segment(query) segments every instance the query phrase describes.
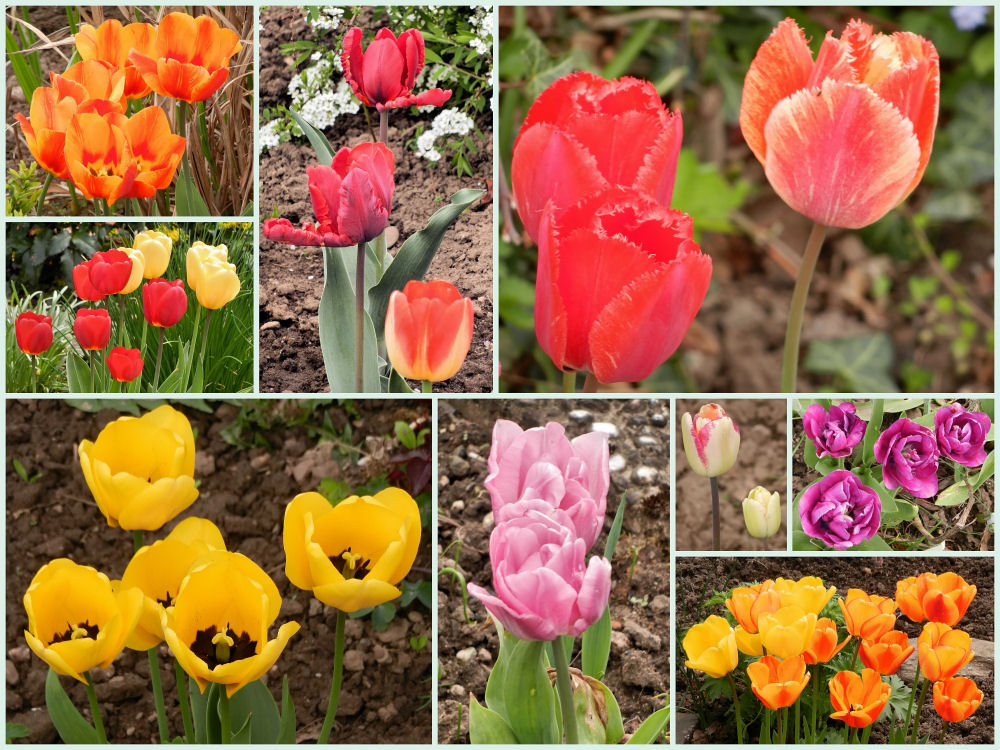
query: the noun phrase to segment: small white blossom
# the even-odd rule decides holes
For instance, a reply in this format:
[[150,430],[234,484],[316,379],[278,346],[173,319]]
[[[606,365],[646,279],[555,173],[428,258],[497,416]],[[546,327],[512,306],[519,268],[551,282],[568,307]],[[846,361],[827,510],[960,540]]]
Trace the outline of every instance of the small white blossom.
[[420,135],[417,139],[417,154],[424,158],[434,162],[439,161],[442,154],[436,149],[435,144],[438,138],[449,135],[456,135],[463,136],[472,131],[475,126],[474,121],[464,113],[456,109],[444,109],[433,120],[430,128]]
[[280,134],[277,130],[283,122],[279,119],[273,120],[260,128],[259,135],[261,151],[265,151],[280,144]]

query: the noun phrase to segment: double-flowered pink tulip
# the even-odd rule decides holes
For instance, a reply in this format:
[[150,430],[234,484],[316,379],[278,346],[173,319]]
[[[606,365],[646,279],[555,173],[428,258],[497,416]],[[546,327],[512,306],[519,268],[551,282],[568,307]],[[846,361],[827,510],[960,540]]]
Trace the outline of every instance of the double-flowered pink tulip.
[[598,432],[591,432],[569,440],[562,425],[552,422],[545,426],[525,430],[510,420],[499,420],[495,423],[488,465],[490,472],[484,485],[490,493],[495,520],[498,524],[523,515],[530,510],[536,510],[557,519],[585,541],[585,550],[592,546],[602,531],[609,485],[609,458],[608,435]]
[[495,596],[476,584],[469,583],[468,591],[481,600],[492,615],[511,633],[522,640],[550,641],[561,635],[578,636],[599,619],[607,604],[610,592],[611,565],[607,559],[594,555],[586,562],[587,543],[552,516],[530,509],[525,514],[498,524],[491,534],[490,550]]

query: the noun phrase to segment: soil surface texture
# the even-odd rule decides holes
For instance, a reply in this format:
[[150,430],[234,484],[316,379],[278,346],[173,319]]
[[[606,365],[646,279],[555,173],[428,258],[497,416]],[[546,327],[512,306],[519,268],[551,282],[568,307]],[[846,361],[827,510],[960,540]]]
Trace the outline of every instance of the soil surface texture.
[[[211,519],[221,530],[228,549],[248,555],[270,575],[284,597],[271,637],[281,623],[295,619],[301,626],[264,680],[280,704],[282,675],[287,675],[296,712],[298,741],[316,741],[325,712],[332,672],[335,611],[288,583],[281,538],[284,507],[297,493],[316,490],[322,478],[334,478],[354,488],[389,469],[388,458],[401,448],[392,435],[395,421],[429,420],[430,406],[426,401],[359,401],[351,407],[301,402],[246,402],[243,407],[209,402],[210,414],[179,405],[190,419],[196,435],[196,479],[200,481],[200,497],[181,517],[195,515]],[[31,743],[53,743],[59,740],[45,710],[44,686],[48,667],[29,650],[22,634],[28,623],[21,599],[37,569],[54,558],[67,557],[119,579],[132,553],[131,533],[107,526],[83,478],[76,451],[81,439],[95,439],[103,426],[120,415],[111,408],[88,414],[57,400],[9,401],[7,405],[7,544],[6,553],[7,721],[27,726]],[[347,620],[344,682],[331,742],[356,744],[359,738],[378,738],[378,742],[420,744],[431,741],[430,685],[431,675],[430,647],[415,650],[410,641],[432,636],[430,612],[416,600],[398,613],[384,632],[375,632],[370,618]],[[95,687],[109,738],[114,743],[158,743],[155,713],[146,654],[126,649],[107,670],[94,670]],[[183,733],[169,651],[160,645],[160,662],[171,736]],[[424,533],[410,580],[427,579],[430,574],[430,533]],[[90,716],[84,685],[66,677],[60,681],[84,716]],[[343,442],[321,442],[305,425],[319,426],[326,419]],[[144,532],[147,544],[168,534],[174,521],[157,532]],[[30,481],[23,480],[13,468],[14,459],[22,464]],[[233,447],[235,436],[254,448]],[[349,460],[337,450],[351,450]]]
[[[414,137],[419,125],[428,125],[434,113],[413,115],[409,110],[393,110],[389,120],[388,143],[395,157],[395,187],[389,227],[398,233],[398,240],[388,248],[393,255],[410,235],[424,227],[434,212],[448,203],[451,195],[464,187],[488,191],[449,228],[424,278],[450,280],[464,296],[473,299],[474,331],[469,356],[455,377],[434,386],[436,392],[491,392],[493,371],[492,226],[492,133],[490,116],[483,116],[477,123],[484,134],[478,153],[469,156],[474,175],[458,178],[445,159],[434,164],[402,144]],[[322,248],[297,248],[260,238],[260,388],[266,392],[324,392],[329,390],[319,342],[318,313],[324,278]],[[260,161],[260,199],[262,220],[276,214],[295,222],[314,221],[306,178],[306,167],[316,164],[315,152],[306,142],[288,142],[266,151]],[[292,104],[287,92],[295,57],[282,54],[279,46],[313,34],[299,7],[279,7],[261,12],[261,107]],[[334,147],[354,146],[373,139],[363,113],[341,115],[325,134]]]
[[[493,590],[488,544],[493,525],[490,497],[484,488],[493,424],[499,418],[514,420],[525,430],[554,420],[565,426],[569,439],[598,428],[610,432],[611,478],[605,528],[592,550],[602,551],[620,499],[626,500],[623,528],[612,562],[611,618],[613,627],[609,665],[604,680],[619,702],[627,734],[634,732],[643,720],[663,705],[669,679],[669,404],[660,400],[443,400],[439,402],[439,571],[454,566],[467,580]],[[439,658],[439,742],[468,743],[468,709],[470,692],[482,703],[487,679],[498,652],[497,635],[485,607],[470,595],[466,622],[459,582],[448,573],[440,574],[438,598]],[[579,654],[575,652],[571,666],[579,666]]]

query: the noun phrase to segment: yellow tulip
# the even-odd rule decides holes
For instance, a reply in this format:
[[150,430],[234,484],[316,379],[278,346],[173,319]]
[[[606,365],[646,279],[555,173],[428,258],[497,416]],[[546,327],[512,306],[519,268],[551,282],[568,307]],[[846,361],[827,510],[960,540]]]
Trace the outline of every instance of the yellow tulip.
[[768,654],[783,659],[789,659],[803,653],[811,643],[817,620],[815,613],[806,613],[801,607],[791,605],[782,607],[775,612],[763,614],[758,621],[762,645]]
[[745,523],[748,531],[754,538],[767,538],[777,533],[781,522],[781,509],[779,492],[772,493],[762,486],[758,486],[753,488],[742,502]]
[[195,291],[198,302],[207,309],[219,309],[234,299],[239,293],[241,285],[236,266],[230,263],[209,262],[201,265],[199,284]]
[[311,590],[320,601],[348,613],[390,601],[401,594],[396,585],[409,571],[416,556],[420,538],[420,522],[418,506],[411,496],[401,489],[389,488],[369,497],[352,496],[333,506],[320,494],[313,492],[298,495],[287,505],[284,521],[283,540],[286,557],[285,571],[289,581],[300,589]]
[[737,647],[740,652],[752,656],[763,656],[763,647],[760,633],[750,633],[744,629],[740,624],[735,629],[735,635]]
[[799,607],[804,611],[819,615],[836,592],[836,587],[826,588],[822,580],[815,576],[807,576],[796,581],[780,578],[776,579],[774,586],[779,595],[781,606],[794,605]]
[[207,553],[194,562],[182,583],[172,606],[163,609],[160,616],[164,638],[184,671],[195,680],[203,693],[210,682],[225,686],[229,698],[246,685],[262,677],[275,663],[289,640],[300,628],[295,621],[282,624],[273,640],[268,640],[268,632],[280,610],[281,598],[276,586],[263,570],[247,557],[234,552],[214,551]]
[[153,230],[146,230],[137,234],[133,242],[133,248],[142,253],[144,260],[144,269],[143,273],[145,280],[159,277],[168,269],[173,242],[167,234]]
[[139,418],[126,416],[109,423],[100,433],[95,441],[83,440],[78,451],[85,479],[100,509],[112,527],[118,526],[127,530],[156,530],[192,504],[198,495],[193,476],[195,459],[194,438],[190,424],[184,415],[168,405],[163,405]]
[[93,667],[107,668],[121,652],[142,611],[143,595],[138,589],[124,589],[115,593],[107,576],[90,567],[79,565],[65,557],[47,563],[37,572],[24,596],[24,604],[28,619],[28,628],[24,633],[28,646],[56,672],[86,682],[85,673]]
[[189,287],[196,290],[199,284],[201,266],[209,262],[228,263],[228,249],[226,245],[212,246],[200,240],[193,243],[187,252],[185,258],[187,283]]
[[210,520],[194,517],[190,517],[180,522],[166,538],[138,549],[124,571],[120,585],[122,589],[136,587],[144,593],[143,613],[126,646],[136,650],[147,650],[163,641],[161,615],[164,609],[172,605],[182,582],[192,564],[205,553],[214,550],[225,550],[225,544],[220,531]]
[[725,619],[713,614],[703,622],[690,628],[682,641],[682,646],[688,658],[684,666],[704,672],[711,677],[723,677],[737,667],[739,657],[734,630]]
[[132,262],[132,268],[130,277],[125,287],[118,293],[123,294],[128,294],[138,289],[142,282],[145,265],[145,260],[143,254],[134,248],[122,247],[117,249],[127,254]]

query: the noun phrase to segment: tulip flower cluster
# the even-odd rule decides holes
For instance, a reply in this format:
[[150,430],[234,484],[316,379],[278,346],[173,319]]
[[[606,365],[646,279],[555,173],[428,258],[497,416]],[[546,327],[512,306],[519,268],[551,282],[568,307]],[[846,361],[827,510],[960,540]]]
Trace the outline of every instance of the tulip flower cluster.
[[[976,489],[992,475],[992,453],[986,449],[992,423],[987,413],[969,410],[955,401],[913,419],[903,416],[883,430],[881,426],[884,404],[878,400],[872,402],[872,421],[866,422],[858,417],[855,403],[826,404],[812,403],[801,417],[806,438],[805,463],[824,476],[804,490],[797,502],[802,533],[834,549],[848,549],[864,543],[879,544],[879,528],[912,519],[918,512],[918,505],[898,495],[900,489],[920,499],[938,497],[937,504],[944,506],[973,501]],[[955,483],[941,492],[939,471],[947,461],[953,468]],[[970,475],[967,469],[983,467],[977,475]],[[950,493],[959,493],[955,502],[950,499]]]
[[[837,590],[816,577],[805,577],[796,581],[779,578],[733,589],[725,602],[731,620],[715,614],[690,628],[681,640],[688,668],[728,681],[735,706],[738,742],[745,742],[737,676],[745,672],[745,682],[763,706],[760,742],[792,742],[791,723],[795,741],[817,742],[825,727],[817,724],[817,708],[823,705],[819,692],[821,685],[826,689],[833,712],[828,716],[836,722],[843,722],[845,743],[852,732],[866,744],[873,723],[882,716],[893,688],[882,678],[894,674],[917,651],[920,672],[910,692],[911,710],[921,679],[924,683],[911,725],[911,711],[894,741],[916,742],[921,712],[929,685],[933,684],[934,706],[946,722],[962,721],[974,712],[984,697],[969,678],[954,676],[973,657],[968,634],[955,628],[977,591],[954,572],[939,574],[926,573],[897,582],[895,598],[869,594],[853,588],[827,616],[821,616]],[[895,629],[897,608],[914,622],[928,621],[914,648],[904,632]],[[847,670],[845,657],[837,657],[838,668],[830,664],[853,640],[853,655]],[[794,718],[789,717],[789,708],[795,707]]]

